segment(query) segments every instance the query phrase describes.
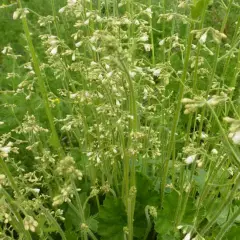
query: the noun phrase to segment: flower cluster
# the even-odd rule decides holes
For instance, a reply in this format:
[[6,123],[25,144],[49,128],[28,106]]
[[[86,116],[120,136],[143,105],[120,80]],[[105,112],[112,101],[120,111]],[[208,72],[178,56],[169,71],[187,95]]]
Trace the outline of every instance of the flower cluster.
[[23,221],[24,222],[24,226],[25,230],[29,231],[27,230],[29,230],[33,232],[35,232],[38,225],[38,222],[31,216],[26,216]]
[[237,145],[240,145],[240,120],[237,120],[229,117],[225,117],[224,120],[225,121],[228,123],[230,123],[229,133],[228,137],[232,139],[233,143]]
[[58,195],[53,198],[53,202],[52,205],[55,206],[61,205],[62,203],[67,202],[71,202],[71,198],[73,198],[73,191],[74,193],[72,186],[70,185],[65,185],[61,190],[59,195]]
[[80,170],[76,168],[76,164],[74,160],[71,156],[66,156],[65,158],[59,161],[57,165],[56,172],[61,176],[63,176],[69,178],[77,178],[78,180],[82,180],[83,175],[81,171]]

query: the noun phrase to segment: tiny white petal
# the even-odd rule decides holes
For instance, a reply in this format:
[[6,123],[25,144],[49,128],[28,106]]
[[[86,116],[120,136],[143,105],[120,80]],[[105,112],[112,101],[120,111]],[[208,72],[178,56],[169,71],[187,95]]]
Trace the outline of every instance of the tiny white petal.
[[190,233],[186,234],[186,235],[183,240],[191,240],[191,233]]
[[134,78],[136,74],[136,72],[130,71],[129,74],[131,78]]
[[188,164],[190,164],[194,162],[196,158],[197,155],[190,155],[192,156],[188,156],[185,160],[185,163]]
[[51,51],[52,56],[53,55],[56,55],[58,51],[58,47],[54,47]]
[[11,150],[11,147],[9,146],[4,146],[6,147],[1,147],[0,150],[4,153],[8,154]]
[[240,145],[240,131],[237,131],[237,132],[233,134],[232,139],[232,140],[234,144]]
[[139,39],[140,41],[145,42],[149,40],[149,38],[147,34],[142,35]]
[[213,155],[217,155],[218,153],[218,152],[215,148],[214,149],[213,148],[211,152]]
[[160,46],[164,45],[165,41],[164,39],[162,40],[160,40],[159,43]]
[[78,42],[74,45],[77,47],[80,47],[82,45],[82,41]]
[[15,20],[19,17],[20,13],[20,12],[18,8],[13,14],[13,20]]
[[149,52],[151,49],[151,45],[149,44],[144,44],[144,47],[145,51]]
[[160,69],[155,69],[153,73],[154,76],[158,77],[160,75],[161,71]]
[[40,191],[40,189],[38,188],[34,188],[33,191],[37,193],[41,192]]
[[207,32],[205,32],[200,38],[199,40],[200,44],[204,44],[206,42],[207,38]]
[[72,61],[75,61],[76,60],[76,56],[74,52],[72,56]]
[[65,11],[65,7],[62,7],[59,11],[59,13],[63,13]]

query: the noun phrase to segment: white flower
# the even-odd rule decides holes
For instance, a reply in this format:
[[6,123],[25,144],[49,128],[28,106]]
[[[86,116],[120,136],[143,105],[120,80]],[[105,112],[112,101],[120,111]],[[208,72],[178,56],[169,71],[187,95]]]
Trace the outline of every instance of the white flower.
[[164,45],[165,41],[164,39],[163,39],[159,41],[159,45],[161,46]]
[[186,3],[183,1],[179,3],[178,8],[185,8],[186,7]]
[[51,54],[52,55],[56,55],[58,51],[58,47],[57,46],[53,48],[52,47]]
[[77,2],[77,0],[68,0],[68,6],[72,6],[76,4]]
[[229,134],[229,136],[232,140],[234,144],[240,145],[240,130],[237,131],[237,132]]
[[199,40],[200,44],[204,44],[206,42],[207,38],[207,32],[205,32],[200,38]]
[[99,22],[103,21],[102,20],[102,19],[98,14],[96,17],[96,21]]
[[1,121],[0,120],[0,125],[3,125],[5,123]]
[[54,38],[50,38],[49,44],[52,46],[56,46],[58,42],[59,41]]
[[75,51],[72,56],[72,61],[75,61],[76,59]]
[[192,44],[192,49],[196,49],[196,45],[194,44]]
[[153,13],[151,9],[152,8],[147,8],[145,11],[145,13],[150,17],[148,18],[152,18],[152,13]]
[[88,18],[85,22],[84,20],[84,25],[88,25],[89,24],[89,20]]
[[201,135],[201,139],[206,139],[208,136],[209,135],[204,132],[202,132]]
[[136,72],[130,71],[129,74],[131,78],[134,78],[136,76]]
[[151,44],[144,44],[144,47],[145,51],[149,52],[151,49]]
[[173,19],[174,15],[170,14],[167,18],[167,21],[171,21]]
[[7,47],[4,47],[3,51],[2,49],[2,54],[6,54],[7,52]]
[[212,106],[214,106],[218,104],[219,102],[219,100],[215,98],[212,98],[208,100],[207,103]]
[[108,78],[110,78],[112,76],[113,72],[112,71],[106,74],[107,79]]
[[157,77],[160,75],[161,71],[160,69],[156,69],[153,71],[153,75]]
[[20,9],[17,9],[13,14],[13,20],[15,20],[19,17],[20,13]]
[[38,222],[32,217],[30,216],[29,216],[25,217],[25,218],[23,222],[24,222],[24,226],[25,230],[29,231],[27,230],[29,230],[33,232],[35,232],[37,225],[38,227]]
[[215,148],[214,149],[213,148],[211,152],[213,155],[217,155],[218,153],[218,152]]
[[186,235],[183,240],[191,240],[191,233],[190,233],[186,234]]
[[70,98],[73,99],[75,99],[76,98],[78,94],[76,93],[72,93],[74,94],[70,94]]
[[145,42],[149,40],[149,37],[146,33],[142,35],[139,39],[140,41]]
[[59,13],[63,13],[65,11],[65,7],[62,7],[59,11]]
[[11,151],[11,147],[9,146],[4,146],[6,147],[1,147],[0,149],[3,153],[7,154]]
[[187,164],[190,164],[194,162],[196,159],[196,155],[197,157],[196,153],[195,155],[188,156],[185,160],[186,165]]
[[138,21],[137,18],[134,22],[135,25],[140,25],[139,19]]
[[34,188],[33,191],[37,193],[41,192],[40,191],[40,189],[38,188]]
[[80,41],[75,44],[75,45],[77,48],[81,46],[82,45],[82,41]]
[[98,164],[102,162],[101,161],[98,155],[96,158],[96,161]]

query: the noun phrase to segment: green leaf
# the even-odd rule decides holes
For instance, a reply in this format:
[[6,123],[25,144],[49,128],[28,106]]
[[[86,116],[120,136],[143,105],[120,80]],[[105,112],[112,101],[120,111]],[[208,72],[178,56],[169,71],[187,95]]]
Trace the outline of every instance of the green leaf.
[[86,221],[86,223],[90,229],[94,232],[97,232],[98,226],[98,221],[96,220],[94,216],[90,216]]
[[192,5],[191,10],[191,16],[193,19],[197,19],[203,12],[205,4],[205,1],[207,5],[209,1],[210,0],[197,0],[199,1],[194,1],[196,2]]
[[[154,190],[153,182],[150,178],[145,175],[144,175],[141,173],[137,172],[136,176],[136,180],[137,194],[136,201],[145,206],[149,205],[156,206],[159,204],[160,198],[159,194],[158,192]],[[144,209],[143,210],[144,212]]]
[[238,226],[236,225],[232,227],[226,234],[224,239],[235,240],[239,240],[240,232],[240,228],[238,224]]
[[205,183],[207,174],[205,170],[204,169],[201,169],[197,170],[198,175],[194,175],[194,179],[196,184],[199,188],[200,191],[198,192],[201,192]]
[[162,235],[170,234],[171,231],[173,231],[173,224],[175,213],[177,206],[178,196],[176,192],[172,192],[168,194],[167,193],[164,200],[163,209],[159,210],[157,219],[155,222],[155,228],[156,232]]
[[78,236],[79,238],[78,234],[74,233],[76,232],[70,231],[66,231],[65,235],[67,240],[78,240],[79,239]]
[[98,217],[98,233],[101,237],[102,240],[123,240],[124,236],[123,227],[128,225],[127,224],[127,217],[126,215],[124,206],[121,200],[122,199],[117,199],[113,197],[108,196],[104,201],[103,206],[100,207],[100,209]]

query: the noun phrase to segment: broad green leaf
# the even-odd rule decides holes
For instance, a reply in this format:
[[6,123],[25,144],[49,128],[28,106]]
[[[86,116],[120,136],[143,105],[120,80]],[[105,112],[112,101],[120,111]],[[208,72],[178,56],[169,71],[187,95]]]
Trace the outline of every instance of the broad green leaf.
[[155,231],[160,234],[163,235],[170,234],[170,233],[173,229],[174,224],[173,223],[178,201],[178,196],[176,192],[172,192],[168,194],[167,193],[164,200],[163,209],[159,210],[158,213],[157,219],[155,222]]
[[98,225],[98,221],[96,220],[94,216],[90,216],[86,221],[86,222],[88,226],[93,232],[97,232]]
[[149,205],[156,206],[158,205],[160,200],[160,196],[158,192],[154,190],[153,182],[150,178],[145,175],[144,175],[141,173],[137,173],[136,176],[137,194],[136,200],[141,204],[146,206]]
[[127,224],[127,217],[126,215],[124,206],[121,200],[122,199],[117,199],[108,196],[104,201],[103,206],[100,207],[100,209],[98,217],[98,233],[101,237],[102,240],[122,240],[124,239],[124,235],[123,228],[128,225]]

